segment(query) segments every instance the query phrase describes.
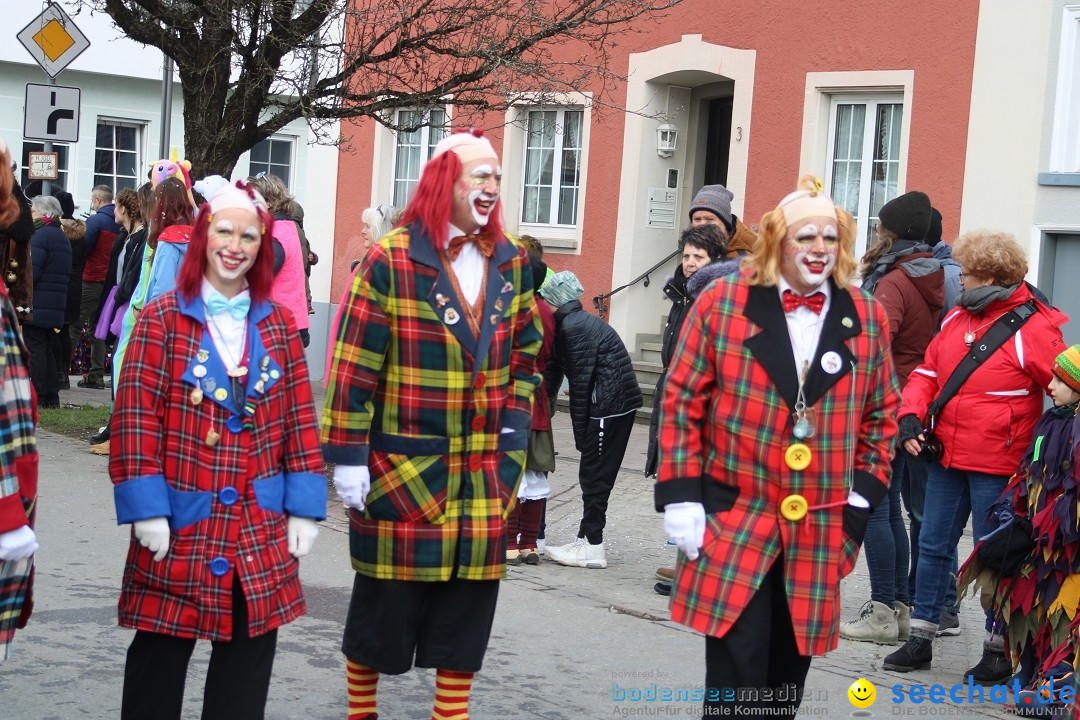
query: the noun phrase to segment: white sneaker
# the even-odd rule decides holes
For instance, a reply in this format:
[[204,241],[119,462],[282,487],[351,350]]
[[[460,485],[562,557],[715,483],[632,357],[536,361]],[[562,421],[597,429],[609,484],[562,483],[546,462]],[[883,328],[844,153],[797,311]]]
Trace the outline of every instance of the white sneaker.
[[564,566],[594,569],[602,569],[608,567],[603,543],[593,545],[588,543],[585,538],[578,538],[571,543],[561,546],[555,546],[546,549],[546,557]]

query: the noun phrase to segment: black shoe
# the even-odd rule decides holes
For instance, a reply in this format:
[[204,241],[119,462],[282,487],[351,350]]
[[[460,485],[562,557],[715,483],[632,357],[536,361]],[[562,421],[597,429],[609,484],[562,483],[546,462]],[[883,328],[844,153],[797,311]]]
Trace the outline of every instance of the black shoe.
[[78,388],[91,389],[106,389],[106,386],[103,381],[92,381],[89,378],[78,381],[77,386]]
[[669,596],[671,592],[672,586],[672,582],[668,581],[659,581],[654,586],[654,590],[659,594],[665,596]]
[[89,437],[89,441],[93,446],[104,442],[110,440],[111,436],[108,424],[103,430]]
[[977,664],[965,673],[965,682],[969,675],[974,683],[987,686],[1001,683],[1012,676],[1012,664],[1005,656],[1003,651],[990,649],[984,645],[982,658]]
[[883,663],[883,669],[901,672],[909,672],[915,670],[930,669],[932,658],[932,639],[918,635],[913,631],[906,643],[898,650],[885,657]]

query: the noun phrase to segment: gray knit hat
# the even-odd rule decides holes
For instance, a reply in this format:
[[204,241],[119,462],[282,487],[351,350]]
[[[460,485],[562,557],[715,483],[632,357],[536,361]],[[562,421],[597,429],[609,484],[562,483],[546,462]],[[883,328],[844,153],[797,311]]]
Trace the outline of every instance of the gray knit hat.
[[932,209],[930,199],[925,193],[917,191],[911,191],[895,198],[884,204],[879,211],[878,217],[881,224],[901,239],[920,241],[925,239],[930,228],[932,216]]
[[718,215],[730,232],[733,227],[731,208],[731,202],[734,194],[721,185],[707,185],[701,188],[696,195],[691,206],[689,214],[691,219],[697,210],[706,210]]
[[576,275],[572,271],[567,270],[556,273],[550,277],[540,290],[541,296],[556,307],[560,307],[571,301],[575,300],[583,294],[584,290]]

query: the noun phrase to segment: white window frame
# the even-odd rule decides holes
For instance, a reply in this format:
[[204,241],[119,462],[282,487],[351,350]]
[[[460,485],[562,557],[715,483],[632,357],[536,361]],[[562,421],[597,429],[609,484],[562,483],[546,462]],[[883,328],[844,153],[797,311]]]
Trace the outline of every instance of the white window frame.
[[97,143],[97,131],[99,126],[104,125],[112,127],[126,127],[134,129],[136,133],[134,175],[130,176],[118,174],[114,157],[111,187],[115,195],[120,189],[117,182],[119,178],[131,177],[134,183],[132,189],[137,188],[145,182],[145,171],[146,166],[145,155],[146,131],[147,123],[139,120],[104,116],[98,116],[95,123],[94,144],[94,154],[92,170],[93,185],[104,184],[98,182],[98,177],[106,174],[97,172],[97,154],[99,150],[109,150],[115,154],[117,148],[100,148]]
[[[544,233],[550,228],[576,227],[578,219],[577,211],[582,193],[581,180],[581,156],[583,152],[584,124],[584,109],[579,106],[533,106],[521,108],[525,124],[525,140],[521,158],[523,171],[519,189],[520,225],[528,230]],[[533,113],[550,113],[555,112],[555,131],[550,184],[534,186],[550,188],[551,193],[547,221],[528,221],[524,218],[527,194],[529,189],[527,173],[529,166],[529,116]],[[579,113],[582,126],[578,147],[574,148],[578,153],[578,171],[575,185],[574,216],[569,223],[561,223],[558,219],[562,212],[560,193],[563,168],[563,161],[566,150],[565,138],[566,116],[568,112]]]
[[[254,177],[261,171],[276,176],[283,181],[287,188],[291,191],[294,185],[294,180],[296,172],[296,156],[298,140],[297,136],[275,134],[260,142],[271,142],[266,163],[253,161],[251,155],[252,147],[248,152],[249,177]],[[289,178],[281,178],[280,174],[274,172],[274,167],[281,167],[283,163],[276,163],[272,161],[273,146],[274,142],[288,144],[288,162],[285,166],[288,170]],[[257,171],[253,166],[254,164],[265,165],[265,170],[261,167]]]
[[[505,114],[504,148],[501,155],[503,166],[502,199],[507,230],[516,235],[530,235],[538,239],[546,250],[580,255],[584,234],[585,208],[587,199],[589,158],[592,120],[592,93],[571,92],[551,94],[521,93],[514,96],[514,103]],[[582,112],[582,133],[579,165],[577,202],[574,223],[570,225],[522,222],[525,176],[525,158],[528,130],[528,112],[537,110],[578,110]]]
[[[854,215],[857,221],[858,232],[856,236],[855,251],[856,257],[860,257],[866,251],[876,218],[872,213],[871,200],[875,161],[873,157],[874,152],[877,108],[882,105],[902,104],[902,95],[891,93],[861,93],[857,94],[831,94],[827,142],[827,161],[825,175],[823,179],[826,192],[832,194],[835,151],[837,113],[840,105],[863,105],[866,109],[864,117],[859,187],[860,191]],[[900,194],[898,188],[893,196],[885,199],[885,203]],[[897,165],[900,161],[898,148]],[[899,177],[895,186],[899,188]]]
[[[417,169],[417,174],[415,178],[399,177],[398,158],[398,150],[400,146],[401,131],[393,131],[393,141],[391,159],[390,184],[388,198],[389,204],[403,208],[410,198],[419,180],[419,172],[430,158],[433,150],[439,139],[450,131],[450,114],[446,106],[431,109],[443,112],[444,119],[441,128],[425,124],[414,132],[419,132],[419,141],[418,146],[421,150],[421,157]],[[401,113],[412,112],[422,112],[415,108],[398,108],[393,111],[395,121],[400,125],[401,119]],[[402,196],[398,196],[398,186],[404,182],[408,186]],[[439,138],[432,138],[432,129],[440,131]],[[427,111],[425,121],[430,122],[430,111]],[[427,149],[426,157],[423,151],[425,147]]]
[[[879,71],[821,72],[807,73],[804,100],[803,127],[800,158],[801,173],[811,173],[824,180],[828,189],[831,182],[831,153],[830,146],[833,141],[833,127],[831,122],[834,97],[864,95],[878,97],[885,95],[895,96],[902,105],[902,114],[896,191],[898,195],[906,192],[906,180],[910,131],[913,105],[914,69]],[[865,250],[868,227],[859,226],[856,235],[856,256],[860,257]]]
[[1065,5],[1063,11],[1054,113],[1053,131],[1049,164],[1049,172],[1080,173],[1080,90],[1077,86],[1080,81],[1080,4]]

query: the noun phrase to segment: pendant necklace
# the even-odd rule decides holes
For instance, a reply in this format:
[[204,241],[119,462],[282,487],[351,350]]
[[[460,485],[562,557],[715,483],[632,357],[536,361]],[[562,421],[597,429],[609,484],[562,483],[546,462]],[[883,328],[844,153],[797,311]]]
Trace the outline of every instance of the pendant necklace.
[[975,340],[976,340],[978,331],[986,327],[994,322],[1004,315],[1006,311],[989,321],[971,330],[971,317],[968,318],[968,330],[964,334],[963,338],[966,346],[971,347]]
[[222,332],[216,321],[213,317],[208,315],[208,319],[216,332],[215,343],[225,354],[230,366],[227,370],[228,376],[232,378],[241,378],[247,375],[249,369],[240,362],[243,358],[247,329],[247,321],[244,322],[240,342],[240,357],[239,359],[234,356],[231,349],[226,341]]

